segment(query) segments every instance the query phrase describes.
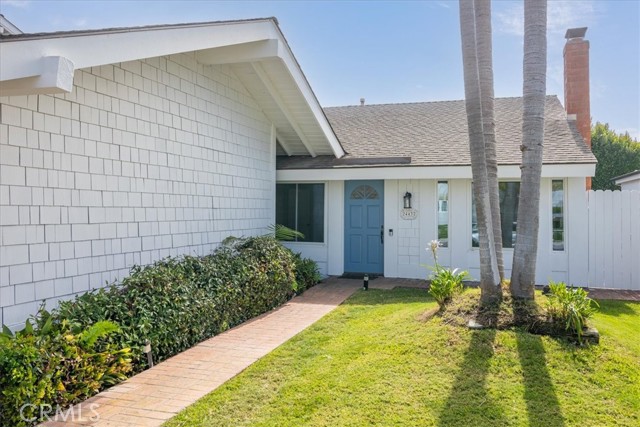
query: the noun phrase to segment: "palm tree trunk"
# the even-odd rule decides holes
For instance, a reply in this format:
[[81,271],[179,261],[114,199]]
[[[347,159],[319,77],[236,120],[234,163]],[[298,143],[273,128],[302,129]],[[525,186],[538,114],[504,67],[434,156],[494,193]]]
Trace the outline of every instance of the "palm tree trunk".
[[546,93],[546,67],[547,45],[546,34],[547,24],[547,2],[539,0],[524,0],[524,22],[525,26],[524,43],[523,92],[523,132],[521,176],[517,226],[517,241],[515,246],[511,282],[511,292],[514,297],[519,298],[534,299],[534,293],[539,221],[540,186],[543,152],[545,99]]
[[501,296],[500,279],[497,262],[494,239],[490,201],[486,196],[489,192],[486,162],[482,112],[475,28],[475,14],[473,0],[460,0],[460,18],[465,91],[465,103],[467,115],[471,162],[473,179],[473,192],[476,208],[479,238],[481,293],[481,303],[486,304],[499,300]]
[[491,0],[474,0],[476,31],[476,41],[480,88],[483,130],[485,149],[486,166],[488,179],[488,192],[490,203],[494,242],[500,279],[504,280],[504,268],[501,221],[498,180],[498,167],[497,163],[495,129],[494,106],[494,84],[492,62]]

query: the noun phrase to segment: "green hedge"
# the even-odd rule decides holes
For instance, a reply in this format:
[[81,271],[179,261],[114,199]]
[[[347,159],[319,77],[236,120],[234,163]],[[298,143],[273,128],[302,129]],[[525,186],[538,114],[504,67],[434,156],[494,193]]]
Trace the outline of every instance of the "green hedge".
[[300,294],[316,284],[322,279],[316,262],[310,259],[301,257],[301,254],[298,253],[294,254],[295,270],[296,280],[298,288],[297,293]]
[[[85,399],[107,386],[120,381],[131,372],[140,372],[148,366],[143,350],[145,341],[150,340],[155,363],[164,360],[204,340],[284,303],[296,293],[308,288],[319,280],[316,263],[292,253],[273,238],[264,236],[245,239],[236,239],[207,256],[201,257],[186,256],[178,258],[167,258],[145,267],[134,267],[130,275],[119,284],[87,293],[71,301],[62,302],[50,315],[43,311],[36,317],[37,325],[34,331],[4,337],[5,342],[0,349],[0,425],[29,425],[20,421],[19,406],[25,403],[67,406]],[[88,348],[82,338],[94,325],[113,325]],[[102,380],[77,380],[79,366],[90,368]],[[72,393],[61,392],[62,388],[69,389],[70,383],[89,383]],[[50,375],[52,365],[60,366],[60,374]],[[50,325],[44,334],[41,330],[46,322]],[[71,353],[62,344],[73,346]],[[27,369],[32,365],[46,368]],[[77,362],[65,363],[69,357]]]

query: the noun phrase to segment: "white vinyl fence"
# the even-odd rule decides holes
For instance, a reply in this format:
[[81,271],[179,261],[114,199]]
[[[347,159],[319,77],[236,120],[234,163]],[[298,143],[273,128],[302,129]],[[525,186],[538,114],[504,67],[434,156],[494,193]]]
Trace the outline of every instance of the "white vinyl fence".
[[640,191],[606,191],[588,191],[588,224],[589,256],[588,269],[589,287],[627,289],[640,290]]

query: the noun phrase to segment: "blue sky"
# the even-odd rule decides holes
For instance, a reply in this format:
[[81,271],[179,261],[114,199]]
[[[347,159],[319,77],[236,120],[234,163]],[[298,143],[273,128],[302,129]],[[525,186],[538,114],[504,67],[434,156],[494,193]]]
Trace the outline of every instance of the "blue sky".
[[[206,21],[275,16],[322,105],[327,106],[357,104],[362,96],[368,104],[462,99],[464,95],[457,1],[376,2],[372,1],[307,2],[297,1],[224,2],[202,1],[116,1],[0,0],[0,12],[25,32],[34,32]],[[640,3],[636,0],[582,0],[550,1],[548,25],[548,94],[557,94],[563,102],[562,53],[565,29],[572,27],[588,26],[587,38],[591,47],[591,112],[594,121],[608,122],[618,132],[627,131],[637,139],[640,129]],[[522,74],[523,14],[521,1],[493,1],[494,72],[496,96],[520,96],[522,92]]]

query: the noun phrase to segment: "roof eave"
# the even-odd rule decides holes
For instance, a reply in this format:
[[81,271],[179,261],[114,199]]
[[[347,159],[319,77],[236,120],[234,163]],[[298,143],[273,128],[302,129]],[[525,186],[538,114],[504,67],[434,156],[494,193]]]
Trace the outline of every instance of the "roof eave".
[[[263,56],[257,57],[245,56],[253,51],[245,49],[241,52],[244,56],[235,61],[254,62],[275,58],[280,59],[289,73],[322,132],[332,153],[339,158],[345,154],[318,101],[274,18],[251,20],[141,27],[29,35],[27,34],[3,39],[0,66],[0,96],[12,96],[45,93],[63,93],[72,91],[74,70],[181,53],[209,51],[234,46],[245,46],[261,42],[276,42],[275,50],[260,50]],[[307,147],[311,155],[316,155],[311,147]]]

